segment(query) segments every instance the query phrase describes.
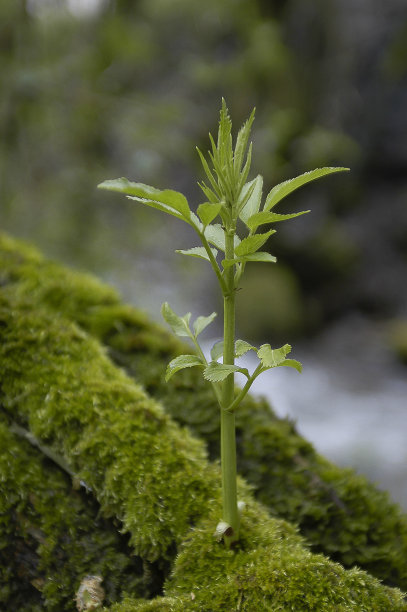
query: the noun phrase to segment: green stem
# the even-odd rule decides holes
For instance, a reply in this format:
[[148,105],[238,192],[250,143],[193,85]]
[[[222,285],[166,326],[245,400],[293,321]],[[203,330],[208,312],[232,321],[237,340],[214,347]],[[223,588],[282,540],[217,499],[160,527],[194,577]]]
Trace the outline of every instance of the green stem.
[[208,255],[211,264],[218,279],[221,288],[223,293],[227,292],[227,286],[223,277],[220,269],[213,254],[209,244],[203,232],[198,232],[202,243]]
[[[199,356],[202,360],[202,361],[207,367],[208,363],[199,343],[196,338],[192,333],[190,333],[190,337],[195,346],[196,349]],[[221,404],[222,399],[220,390],[219,383],[216,383],[212,382],[211,384],[215,394],[217,401]]]
[[240,392],[234,399],[232,403],[228,408],[228,411],[233,412],[241,402],[248,392],[250,388],[254,381],[262,371],[262,366],[260,363],[259,365],[250,377]]
[[[224,536],[225,544],[229,547],[234,541],[238,540],[240,519],[237,503],[237,482],[235,422],[235,414],[226,408],[232,404],[234,397],[234,376],[232,372],[223,382],[221,413],[221,459],[223,502],[223,519],[232,529],[232,534]],[[225,277],[227,291],[224,295],[224,346],[223,363],[233,365],[234,361],[235,327],[235,300],[234,271],[233,266],[226,270]],[[229,230],[224,232],[226,247],[225,252],[226,258],[232,259],[234,255],[234,230]]]

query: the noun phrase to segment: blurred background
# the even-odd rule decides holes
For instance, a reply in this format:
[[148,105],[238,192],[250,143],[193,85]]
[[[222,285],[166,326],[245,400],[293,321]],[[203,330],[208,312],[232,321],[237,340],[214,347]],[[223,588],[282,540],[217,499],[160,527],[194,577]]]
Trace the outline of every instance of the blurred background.
[[280,227],[267,246],[279,260],[278,265],[250,264],[238,299],[239,336],[257,343],[294,344],[293,357],[304,362],[303,376],[283,367],[258,380],[256,392],[268,395],[277,413],[298,420],[298,428],[323,454],[340,464],[353,466],[390,491],[407,509],[407,282],[407,6],[404,0],[208,0],[204,2],[187,0],[2,0],[0,4],[0,228],[36,244],[50,257],[94,273],[118,288],[126,299],[158,319],[161,302],[168,300],[179,313],[207,314],[222,307],[208,264],[175,254],[173,250],[197,245],[187,226],[112,194],[95,190],[102,179],[122,177],[183,192],[195,207],[204,200],[195,181],[203,178],[195,146],[208,150],[208,132],[216,133],[221,97],[226,97],[236,131],[255,105],[254,150],[251,178],[261,172],[267,192],[276,183],[319,166],[338,165],[352,167],[350,174],[338,174],[306,186],[280,205],[278,213],[312,208],[312,213]]

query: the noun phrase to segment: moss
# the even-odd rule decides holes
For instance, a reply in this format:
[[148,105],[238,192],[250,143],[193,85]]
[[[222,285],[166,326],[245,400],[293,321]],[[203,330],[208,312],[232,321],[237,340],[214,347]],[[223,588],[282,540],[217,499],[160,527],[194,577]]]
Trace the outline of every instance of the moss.
[[178,597],[158,597],[149,601],[137,599],[127,598],[122,603],[116,604],[109,608],[109,612],[183,612],[188,609],[188,605],[190,604],[190,598]]
[[[105,515],[119,517],[128,531],[137,554],[148,560],[171,558],[191,526],[206,514],[211,503],[218,495],[218,476],[215,469],[206,463],[203,446],[173,422],[150,396],[161,399],[170,415],[206,440],[211,456],[217,457],[218,413],[209,388],[192,370],[184,371],[165,386],[162,374],[169,358],[182,350],[182,345],[131,307],[122,305],[114,292],[92,279],[46,261],[33,251],[6,237],[0,237],[0,258],[2,281],[0,312],[0,361],[2,365],[1,398],[6,410],[67,458],[72,466],[95,492]],[[239,471],[253,483],[257,497],[269,506],[272,513],[296,522],[313,547],[350,566],[358,564],[390,583],[406,586],[407,521],[395,504],[390,503],[386,495],[350,471],[337,468],[317,455],[309,444],[299,436],[290,422],[276,418],[267,403],[247,398],[238,415]],[[149,396],[110,361],[100,344],[101,339],[110,356],[144,386]],[[190,603],[190,593],[184,592],[175,596]],[[143,606],[166,605],[166,597],[155,604],[137,603]]]
[[106,603],[113,602],[125,593],[141,596],[155,593],[151,580],[141,559],[132,555],[127,543],[128,538],[119,534],[117,525],[101,517],[98,513],[99,509],[93,498],[82,491],[74,489],[68,477],[26,442],[10,432],[5,424],[0,421],[0,472],[1,476],[0,547],[0,607],[4,610],[30,611],[41,610],[57,611],[72,608],[72,599],[81,579],[88,574],[98,574],[104,577],[104,588],[107,596]]
[[130,598],[110,608],[110,612],[186,611],[207,612],[236,611],[259,612],[298,611],[345,612],[350,611],[373,612],[406,611],[407,605],[400,591],[383,586],[379,581],[360,569],[347,570],[323,556],[312,554],[293,526],[282,520],[271,519],[259,504],[248,501],[242,520],[242,532],[238,547],[234,550],[226,550],[224,546],[215,541],[213,535],[213,524],[220,512],[220,507],[212,506],[208,517],[192,530],[183,543],[174,565],[173,571],[165,586],[165,597],[160,597],[148,602]]
[[36,436],[66,458],[75,472],[96,492],[104,516],[118,516],[123,522],[125,530],[131,532],[131,542],[137,554],[150,561],[173,555],[175,545],[201,513],[214,485],[214,474],[206,462],[203,444],[193,438],[184,430],[171,421],[158,404],[152,400],[120,370],[111,363],[98,343],[70,322],[51,311],[39,308],[33,311],[31,304],[15,294],[10,285],[3,289],[0,298],[0,358],[2,373],[0,400],[7,413],[28,426]]
[[[310,553],[299,536],[288,523],[271,519],[258,505],[249,503],[242,519],[242,534],[238,550],[231,552],[214,542],[210,521],[203,522],[184,543],[176,561],[172,575],[166,587],[166,595],[190,597],[190,604],[184,609],[204,611],[216,610],[263,611],[319,611],[323,612],[357,610],[361,612],[406,610],[406,603],[401,593],[396,590],[382,586],[378,580],[358,569],[347,570],[323,556]],[[193,566],[193,572],[187,570]]]

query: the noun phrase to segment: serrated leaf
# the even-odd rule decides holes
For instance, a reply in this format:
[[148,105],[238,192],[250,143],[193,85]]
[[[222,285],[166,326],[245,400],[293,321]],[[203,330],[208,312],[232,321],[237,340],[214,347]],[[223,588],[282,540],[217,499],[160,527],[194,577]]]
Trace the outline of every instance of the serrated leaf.
[[267,240],[271,235],[275,233],[275,230],[270,230],[269,232],[262,234],[257,234],[249,236],[243,239],[239,245],[235,249],[235,256],[239,257],[251,254],[256,252],[260,247],[264,245]]
[[236,372],[240,372],[249,375],[247,370],[234,365],[222,364],[216,361],[212,361],[205,369],[203,374],[206,380],[213,382],[220,382],[227,378],[231,373]]
[[204,183],[202,182],[203,183],[198,182],[198,185],[203,192],[206,197],[211,203],[215,204],[217,203],[219,199],[217,195]]
[[277,185],[271,190],[266,199],[264,210],[265,211],[271,210],[275,205],[285,197],[303,185],[319,178],[336,172],[349,171],[349,168],[339,167],[323,167],[325,168],[320,168],[304,173],[295,178],[283,182]]
[[214,204],[210,203],[204,203],[199,205],[197,211],[199,217],[204,225],[205,227],[212,222],[219,213],[222,207],[221,203]]
[[264,344],[260,346],[257,352],[258,356],[261,361],[263,366],[267,368],[275,367],[282,363],[285,359],[287,354],[291,351],[291,347],[289,344],[285,344],[284,346],[277,349],[271,349],[270,344]]
[[248,119],[243,125],[239,131],[237,136],[234,154],[234,166],[235,176],[237,177],[241,169],[250,134],[253,121],[254,121],[255,109],[253,109],[252,113]]
[[[208,254],[204,247],[195,247],[185,250],[177,250],[174,252],[181,254],[198,258],[210,261],[209,255]],[[211,248],[211,250],[215,258],[216,258],[218,252],[215,248]]]
[[219,250],[225,251],[225,237],[223,227],[219,224],[215,224],[209,225],[205,228],[204,234],[206,238],[209,243],[214,245]]
[[263,181],[263,177],[259,174],[255,179],[245,184],[242,189],[240,199],[244,199],[245,195],[253,185],[253,189],[251,195],[246,203],[240,211],[239,216],[242,221],[247,225],[248,219],[259,211],[262,197]]
[[178,192],[171,190],[160,190],[145,184],[132,182],[125,178],[118,178],[120,179],[108,180],[98,185],[99,188],[122,193],[127,195],[130,199],[134,199],[142,203],[159,209],[189,222],[190,216],[190,211],[188,203],[184,195]]
[[[214,224],[208,225],[205,229],[204,234],[208,242],[213,245],[218,249],[224,252],[225,250],[225,236],[223,228],[220,224]],[[234,243],[235,249],[240,242],[239,238],[235,233],[234,239]]]
[[216,361],[221,357],[223,356],[224,344],[223,340],[215,343],[212,348],[210,352],[212,360]]
[[302,365],[299,361],[291,359],[286,359],[278,365],[278,367],[285,366],[291,367],[295,369],[300,373],[302,372]]
[[255,252],[257,253],[249,254],[239,259],[244,262],[246,261],[259,262],[267,262],[274,263],[278,260],[277,259],[276,257],[267,252]]
[[255,347],[251,345],[247,342],[240,339],[236,341],[235,346],[235,357],[238,358],[242,356],[246,353],[251,350],[257,350],[256,347]]
[[203,230],[203,226],[201,222],[197,216],[191,210],[190,217],[190,224],[196,229],[198,233],[201,233]]
[[203,154],[197,146],[196,148],[198,153],[203,167],[206,174],[211,184],[215,194],[219,197],[221,197],[221,192],[220,194],[219,188],[213,175],[205,158]]
[[170,362],[167,367],[165,378],[166,382],[179,370],[195,366],[203,366],[202,361],[195,355],[182,355],[177,357]]
[[295,213],[287,214],[279,214],[272,212],[266,211],[262,211],[255,214],[248,219],[246,224],[252,231],[256,230],[258,226],[269,223],[273,223],[288,220],[310,212],[310,210],[306,210]]
[[166,301],[162,306],[161,312],[163,317],[168,324],[176,335],[181,336],[190,336],[191,334],[189,328],[189,321],[192,313],[188,313],[181,317],[179,316],[172,310]]
[[194,333],[195,337],[197,337],[214,319],[217,315],[218,314],[214,311],[211,315],[207,316],[199,316],[195,321],[193,325]]
[[220,113],[220,117],[218,135],[217,149],[220,154],[220,158],[222,162],[227,161],[226,157],[230,156],[230,161],[232,157],[231,142],[231,135],[232,123],[230,118],[228,109],[225,101],[222,97],[222,107]]
[[276,257],[267,252],[255,252],[257,253],[250,254],[233,259],[226,259],[222,260],[222,266],[226,269],[236,264],[243,262],[267,262],[274,263],[277,261]]

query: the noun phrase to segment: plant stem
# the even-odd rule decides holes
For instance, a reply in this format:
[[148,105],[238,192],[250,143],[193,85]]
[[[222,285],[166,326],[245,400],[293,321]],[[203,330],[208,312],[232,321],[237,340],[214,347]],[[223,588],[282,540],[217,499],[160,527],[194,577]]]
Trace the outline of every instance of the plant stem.
[[232,403],[228,408],[229,412],[234,412],[234,411],[244,398],[250,389],[254,381],[257,377],[262,371],[262,364],[259,365],[254,372],[250,377],[243,388],[240,392],[234,399]]
[[[238,540],[240,519],[237,503],[237,483],[235,424],[235,414],[227,409],[232,403],[234,398],[234,376],[232,372],[224,381],[223,386],[221,413],[221,457],[223,504],[223,521],[232,527],[233,533],[224,537],[225,544],[229,547],[234,541]],[[225,279],[228,291],[224,293],[224,344],[223,363],[233,365],[234,361],[235,327],[235,301],[234,270],[232,266],[225,271]],[[234,257],[234,230],[227,230],[225,234],[225,255],[227,259]]]

